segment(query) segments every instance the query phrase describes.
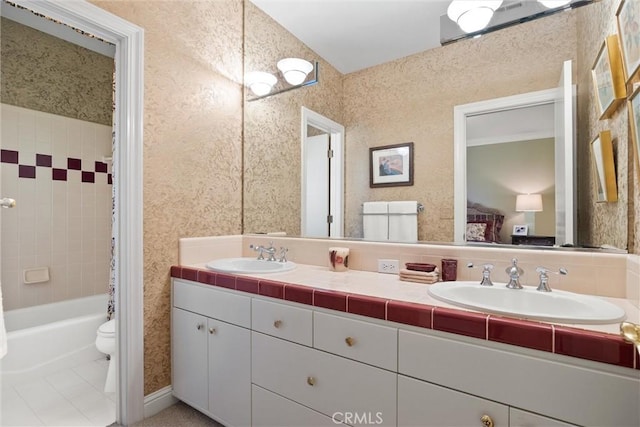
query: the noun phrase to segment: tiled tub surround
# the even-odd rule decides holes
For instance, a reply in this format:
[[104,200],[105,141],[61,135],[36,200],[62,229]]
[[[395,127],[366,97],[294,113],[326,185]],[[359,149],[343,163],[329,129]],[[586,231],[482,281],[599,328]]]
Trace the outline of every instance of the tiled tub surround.
[[[336,242],[327,240],[278,238],[258,236],[223,236],[225,237],[180,239],[180,266],[173,266],[170,273],[173,277],[304,304],[354,314],[491,341],[640,370],[640,356],[633,345],[624,341],[618,334],[618,324],[600,325],[565,325],[523,320],[462,309],[439,301],[429,296],[426,285],[403,282],[396,276],[354,269],[365,264],[361,256],[374,257],[366,261],[372,266],[378,258],[393,258],[401,261],[438,262],[441,257],[456,257],[463,266],[467,261],[496,263],[494,282],[507,281],[498,276],[502,263],[506,266],[510,256],[517,256],[526,272],[534,270],[529,265],[536,257],[548,260],[543,265],[553,268],[561,261],[565,261],[571,275],[571,265],[578,267],[575,257],[607,270],[606,265],[615,266],[622,270],[621,283],[614,283],[609,287],[594,287],[602,291],[609,290],[614,296],[602,297],[624,309],[627,314],[627,321],[640,322],[640,310],[626,297],[625,278],[634,281],[628,287],[633,291],[639,286],[637,257],[631,256],[627,268],[627,255],[572,252],[551,254],[547,251],[536,251],[502,249],[421,245],[399,245],[344,241],[340,244],[351,248],[350,263],[353,268],[345,273],[332,272],[324,265],[328,247]],[[299,264],[298,268],[289,272],[265,275],[233,275],[212,272],[204,268],[204,263],[212,259],[236,256],[254,256],[248,248],[250,243],[263,244],[273,239],[275,247],[284,246],[290,249],[289,259]],[[479,280],[480,271],[458,268],[459,280]],[[577,292],[579,284],[557,281],[551,287]],[[318,265],[313,265],[312,258]]]
[[[5,310],[9,310],[105,293],[108,287],[111,229],[111,200],[112,188],[108,164],[102,158],[112,156],[111,128],[108,126],[8,105],[1,104],[2,148],[0,158],[2,196],[17,199],[16,208],[2,211],[2,283]],[[49,266],[50,280],[44,283],[24,285],[22,270]]]

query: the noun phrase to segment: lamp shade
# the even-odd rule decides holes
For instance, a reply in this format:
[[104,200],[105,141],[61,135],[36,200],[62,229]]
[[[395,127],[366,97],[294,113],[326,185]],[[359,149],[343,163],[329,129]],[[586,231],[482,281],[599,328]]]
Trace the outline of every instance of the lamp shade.
[[458,24],[459,27],[466,33],[470,33],[478,31],[486,27],[489,23],[496,9],[500,7],[504,0],[453,0],[447,10],[447,14],[450,19]]
[[539,0],[537,1],[547,8],[550,9],[561,7],[566,5],[572,1],[570,0]]
[[258,96],[262,96],[266,95],[271,92],[272,87],[276,84],[277,78],[273,75],[269,73],[265,72],[250,72],[245,75],[245,85],[251,89],[254,94]]
[[303,83],[308,75],[313,69],[313,65],[308,61],[297,58],[286,58],[278,61],[277,66],[288,83],[292,85],[298,85]]
[[516,211],[521,212],[539,212],[543,210],[542,198],[541,194],[521,194],[517,195],[516,202]]

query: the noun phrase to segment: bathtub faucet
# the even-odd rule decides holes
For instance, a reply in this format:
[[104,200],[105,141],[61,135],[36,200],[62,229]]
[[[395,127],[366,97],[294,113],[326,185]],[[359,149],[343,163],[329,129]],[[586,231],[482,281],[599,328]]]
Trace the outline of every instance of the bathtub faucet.
[[509,281],[506,287],[510,289],[523,289],[523,286],[521,285],[519,280],[520,276],[524,274],[523,268],[518,267],[516,258],[511,259],[511,266],[506,268],[505,271],[509,277]]

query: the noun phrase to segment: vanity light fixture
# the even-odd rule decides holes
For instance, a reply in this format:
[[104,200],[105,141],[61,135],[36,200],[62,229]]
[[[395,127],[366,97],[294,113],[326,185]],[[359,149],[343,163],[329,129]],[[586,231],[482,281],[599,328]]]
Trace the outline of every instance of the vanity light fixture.
[[447,10],[447,16],[453,21],[466,33],[472,33],[484,29],[490,22],[494,12],[501,6],[504,0],[453,0]]
[[570,0],[538,0],[538,2],[542,4],[545,7],[549,9],[553,9],[561,7],[566,5],[570,3],[572,1]]
[[288,83],[292,85],[299,85],[303,83],[308,75],[314,68],[311,62],[298,58],[285,58],[277,62],[277,67],[281,72]]
[[273,75],[269,73],[265,72],[255,71],[257,72],[250,72],[245,75],[245,83],[251,90],[256,96],[263,96],[269,94],[276,83],[278,79]]

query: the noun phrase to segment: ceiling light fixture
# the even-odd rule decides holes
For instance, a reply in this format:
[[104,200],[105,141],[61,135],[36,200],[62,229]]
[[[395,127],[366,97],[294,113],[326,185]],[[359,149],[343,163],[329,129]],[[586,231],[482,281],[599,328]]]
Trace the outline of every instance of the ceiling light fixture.
[[466,33],[472,33],[483,29],[488,25],[496,9],[500,7],[504,0],[453,0],[447,10],[448,17],[453,21]]
[[292,85],[299,85],[303,83],[308,75],[313,69],[313,65],[308,61],[297,58],[286,58],[278,61],[277,66],[282,73],[287,82]]
[[545,7],[549,9],[559,8],[568,4],[572,1],[570,0],[538,0],[539,4],[540,3]]
[[271,92],[272,88],[277,82],[277,78],[273,75],[269,73],[265,72],[255,71],[257,72],[250,72],[245,75],[245,83],[251,90],[256,96],[263,96],[268,94]]

